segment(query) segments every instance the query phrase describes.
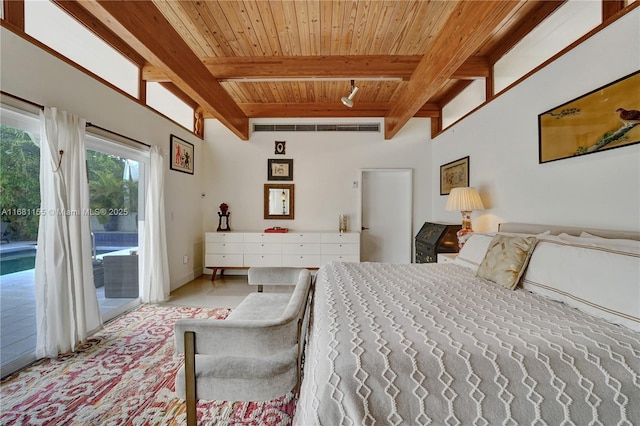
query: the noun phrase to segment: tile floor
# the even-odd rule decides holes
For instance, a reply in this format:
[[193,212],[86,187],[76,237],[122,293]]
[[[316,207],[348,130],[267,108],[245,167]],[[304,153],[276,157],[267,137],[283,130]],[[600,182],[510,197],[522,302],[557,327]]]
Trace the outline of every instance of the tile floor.
[[[232,275],[225,274],[224,277],[217,276],[214,282],[210,280],[211,275],[204,275],[179,288],[171,293],[170,300],[164,303],[165,305],[180,306],[186,306],[219,308],[234,308],[250,293],[257,291],[257,286],[252,286],[248,285],[246,271],[244,274]],[[289,286],[264,286],[264,292],[290,292],[293,287]]]
[[[35,339],[35,305],[33,285],[33,270],[3,276],[0,291],[1,351],[2,377],[34,361]],[[212,282],[208,274],[196,279],[172,292],[168,301],[162,304],[173,306],[182,306],[235,308],[249,293],[257,291],[257,286],[248,286],[246,273],[241,275],[225,275]],[[105,299],[104,288],[97,289],[101,312],[104,318],[112,318],[134,307],[138,301],[134,299]],[[264,292],[287,292],[293,289],[289,286],[264,286]]]

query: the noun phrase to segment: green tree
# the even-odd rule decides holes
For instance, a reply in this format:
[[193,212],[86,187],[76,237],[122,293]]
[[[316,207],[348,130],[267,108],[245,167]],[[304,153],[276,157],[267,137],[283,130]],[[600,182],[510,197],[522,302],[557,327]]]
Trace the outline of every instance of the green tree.
[[8,222],[12,240],[36,240],[38,231],[39,219],[37,212],[40,206],[40,188],[39,175],[40,151],[26,132],[0,124],[0,210],[2,214],[2,222]]
[[99,222],[104,225],[108,222],[111,216],[108,212],[124,208],[125,188],[126,181],[122,178],[116,176],[108,171],[102,170],[94,172],[95,179],[90,179],[90,197],[91,209],[95,211],[102,211],[103,213],[95,215]]
[[113,155],[91,150],[87,150],[86,155],[89,178],[89,182],[96,180],[99,173],[103,173],[112,174],[113,176],[122,177],[124,173],[125,161],[123,158]]

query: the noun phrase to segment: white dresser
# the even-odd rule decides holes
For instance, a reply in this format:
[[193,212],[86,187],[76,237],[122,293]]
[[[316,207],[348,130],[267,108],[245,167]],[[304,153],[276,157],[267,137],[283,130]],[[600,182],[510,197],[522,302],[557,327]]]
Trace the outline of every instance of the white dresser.
[[313,269],[331,261],[360,262],[360,234],[356,232],[341,233],[335,232],[299,232],[277,233],[243,232],[207,232],[205,236],[205,267],[213,270],[212,281],[215,277],[218,269],[222,270],[227,269],[244,269],[254,266],[271,266],[300,267]]

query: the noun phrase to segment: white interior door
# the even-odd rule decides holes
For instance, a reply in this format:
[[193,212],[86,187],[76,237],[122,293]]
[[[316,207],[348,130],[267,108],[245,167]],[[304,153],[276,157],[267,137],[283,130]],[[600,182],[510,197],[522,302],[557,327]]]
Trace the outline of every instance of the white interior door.
[[412,241],[412,169],[362,169],[360,179],[360,222],[362,230],[361,239],[361,261],[397,263],[411,263]]

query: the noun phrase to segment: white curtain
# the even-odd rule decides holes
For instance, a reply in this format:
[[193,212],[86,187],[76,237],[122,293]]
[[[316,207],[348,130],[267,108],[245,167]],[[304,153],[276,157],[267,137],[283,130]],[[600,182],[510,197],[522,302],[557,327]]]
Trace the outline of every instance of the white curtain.
[[55,108],[46,108],[41,112],[40,171],[41,211],[38,235],[35,270],[37,336],[36,357],[55,357],[60,353],[70,352],[91,333],[102,325],[94,283],[91,250],[89,203],[89,191],[85,156],[85,120]]
[[143,303],[155,303],[168,300],[170,289],[165,224],[164,179],[165,170],[163,156],[155,145],[150,151],[150,167],[147,193],[145,203],[145,212],[144,231],[141,236],[142,243],[141,290],[141,297]]

